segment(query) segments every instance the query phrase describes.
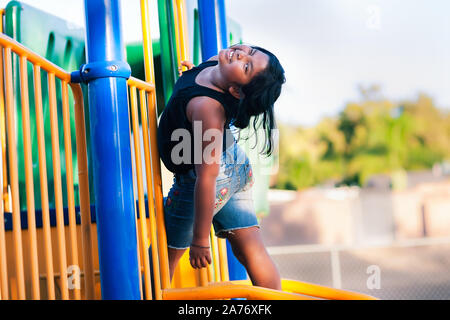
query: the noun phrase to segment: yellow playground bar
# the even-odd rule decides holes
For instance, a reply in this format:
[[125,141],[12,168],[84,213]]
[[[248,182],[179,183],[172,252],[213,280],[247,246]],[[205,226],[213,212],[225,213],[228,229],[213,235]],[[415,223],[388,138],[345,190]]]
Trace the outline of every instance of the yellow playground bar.
[[[165,227],[164,223],[161,167],[156,140],[158,105],[167,101],[181,61],[192,60],[189,39],[186,0],[158,0],[161,39],[156,47],[151,37],[149,0],[140,0],[142,32],[143,79],[136,78],[121,53],[100,61],[98,57],[101,50],[123,51],[120,37],[109,39],[104,33],[120,30],[119,0],[85,0],[88,56],[84,57],[84,39],[77,34],[64,37],[51,32],[41,36],[50,38],[53,53],[49,55],[49,45],[43,51],[27,43],[33,24],[24,17],[37,17],[44,12],[14,0],[1,10],[0,107],[1,165],[2,196],[0,222],[0,300],[56,300],[134,299],[157,300],[197,300],[241,298],[267,300],[314,300],[318,299],[355,300],[371,300],[375,298],[364,294],[286,279],[282,280],[282,291],[253,286],[249,280],[229,280],[226,243],[211,233],[212,264],[205,268],[194,271],[185,254],[170,283]],[[88,109],[101,94],[104,100],[120,106],[120,100],[126,101],[128,108],[122,108],[128,117],[102,115],[102,123],[118,121],[116,136],[121,136],[131,147],[134,163],[119,164],[134,169],[129,197],[124,191],[124,199],[108,199],[96,191],[102,183],[109,184],[96,170],[114,175],[113,162],[96,139],[98,132],[92,124],[98,118]],[[136,265],[127,262],[128,255],[117,261],[117,255],[128,252],[130,245],[125,243],[119,230],[123,226],[102,210],[117,202],[125,204],[132,215],[122,214],[120,220],[131,216],[124,225],[123,235],[136,251]],[[199,0],[195,15],[209,15],[212,1]],[[16,23],[16,15],[23,15],[19,32],[12,30]],[[121,241],[124,246],[114,252],[106,246]],[[160,62],[162,81],[156,76],[155,61]],[[207,45],[203,34],[202,44],[193,44],[199,48]],[[101,38],[115,43],[105,45]],[[105,84],[118,87],[102,89]],[[63,52],[59,61],[56,52]],[[88,47],[93,43],[102,48]],[[115,285],[107,284],[115,278]],[[52,24],[50,17],[46,24]],[[90,96],[97,89],[95,97]]]

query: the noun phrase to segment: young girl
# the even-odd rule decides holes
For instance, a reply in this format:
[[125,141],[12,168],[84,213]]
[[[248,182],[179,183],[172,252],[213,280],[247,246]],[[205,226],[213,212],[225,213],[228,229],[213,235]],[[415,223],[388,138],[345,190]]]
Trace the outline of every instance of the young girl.
[[[232,125],[241,129],[248,127],[252,116],[262,116],[262,125],[266,133],[265,154],[270,155],[273,148],[272,131],[275,127],[273,111],[274,103],[280,95],[282,85],[285,81],[284,71],[276,57],[266,49],[245,45],[234,45],[196,67],[184,72],[177,82],[171,98],[161,116],[158,129],[158,146],[161,158],[166,167],[175,174],[173,185],[164,201],[165,226],[167,234],[170,275],[172,277],[177,264],[186,249],[190,247],[190,262],[193,268],[202,268],[211,263],[209,235],[213,223],[216,236],[228,239],[237,258],[245,267],[254,285],[277,289],[281,289],[279,273],[267,252],[262,241],[258,223],[254,210],[250,188],[253,182],[252,170],[249,160],[228,129]],[[252,122],[256,131],[256,122]]]

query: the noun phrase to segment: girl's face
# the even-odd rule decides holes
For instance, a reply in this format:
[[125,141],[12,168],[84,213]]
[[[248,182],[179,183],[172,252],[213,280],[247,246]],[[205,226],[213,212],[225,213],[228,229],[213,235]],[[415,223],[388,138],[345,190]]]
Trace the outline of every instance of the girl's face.
[[234,45],[227,49],[221,50],[219,53],[219,66],[222,76],[232,85],[239,86],[239,87],[247,84],[252,80],[254,76],[263,71],[267,67],[269,60],[269,56],[262,52],[247,45],[237,44],[239,45]]

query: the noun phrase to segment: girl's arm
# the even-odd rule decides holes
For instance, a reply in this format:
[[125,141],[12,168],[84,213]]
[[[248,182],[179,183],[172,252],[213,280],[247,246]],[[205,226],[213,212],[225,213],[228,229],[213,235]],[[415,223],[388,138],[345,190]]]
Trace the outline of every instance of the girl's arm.
[[[195,169],[197,177],[194,192],[194,206],[195,214],[193,232],[193,238],[190,250],[190,259],[191,265],[195,268],[207,267],[207,263],[211,263],[211,257],[209,247],[209,238],[212,222],[216,191],[216,179],[219,173],[220,163],[222,148],[223,129],[226,119],[225,112],[221,104],[217,101],[208,97],[196,97],[191,100],[187,107],[187,115],[194,127],[194,121],[200,121],[202,128],[202,138],[207,130],[215,136],[211,141],[202,139],[201,158],[202,160],[200,164],[195,164]],[[193,137],[197,140],[201,137]]]

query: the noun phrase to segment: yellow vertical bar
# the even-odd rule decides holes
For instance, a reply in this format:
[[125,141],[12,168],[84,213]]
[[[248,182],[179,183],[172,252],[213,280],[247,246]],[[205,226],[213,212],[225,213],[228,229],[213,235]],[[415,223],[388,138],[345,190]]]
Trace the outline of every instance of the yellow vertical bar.
[[214,235],[214,230],[212,226],[211,231],[211,253],[212,257],[214,274],[214,278],[216,282],[220,282],[221,280],[220,275],[219,256],[217,241],[217,239]]
[[57,108],[55,82],[55,73],[48,72],[48,79],[49,102],[51,131],[52,149],[53,171],[54,181],[55,199],[57,228],[57,234],[59,254],[60,276],[61,295],[63,300],[67,300],[69,298],[68,294],[67,275],[66,250],[65,241],[63,207],[62,194],[61,171],[60,160],[59,137],[58,129]]
[[158,243],[160,244],[158,248],[159,254],[161,274],[162,289],[170,288],[170,281],[168,261],[167,239],[164,222],[163,201],[162,185],[159,152],[157,146],[157,125],[156,116],[157,112],[156,108],[154,93],[151,93],[149,97],[149,119],[150,139],[152,163],[152,169],[153,185],[155,197],[156,215],[156,222],[158,233]]
[[139,90],[140,98],[140,103],[141,119],[143,135],[143,139],[145,162],[146,170],[147,188],[148,202],[150,226],[150,235],[152,247],[152,260],[154,276],[155,299],[159,300],[162,299],[161,286],[159,263],[158,252],[157,233],[155,217],[155,208],[153,196],[152,174],[151,163],[151,158],[149,142],[147,107],[145,90]]
[[207,268],[202,268],[198,270],[200,275],[200,286],[207,286],[208,284],[208,273]]
[[4,222],[4,210],[3,201],[0,201],[0,291],[2,295],[2,299],[5,300],[9,299],[8,286],[7,258],[6,253],[5,225]]
[[[68,83],[65,81],[61,81],[62,87],[62,109],[63,119],[64,139],[65,149],[66,171],[67,197],[68,201],[68,214],[69,222],[70,244],[72,264],[79,267],[78,258],[78,252],[76,228],[76,219],[73,183],[73,175],[72,152],[70,121],[69,99],[68,94]],[[74,288],[74,295],[76,300],[80,300],[80,288]]]
[[[8,191],[6,159],[6,140],[5,117],[4,91],[3,78],[3,48],[0,46],[0,132],[1,154],[0,153],[1,161],[1,168],[0,168],[2,175],[0,178],[0,182],[2,186],[2,195],[0,201],[0,289],[3,301],[9,299],[7,265],[5,231],[4,226],[4,213],[7,203],[8,195]],[[0,13],[0,33],[3,33],[3,17],[5,10],[1,8]]]
[[[185,0],[175,0],[176,4],[177,15],[178,23],[178,29],[180,48],[179,55],[181,61],[185,61],[190,60],[189,55],[189,47],[187,37],[187,13],[186,9]],[[186,67],[183,67],[183,71],[186,70]]]
[[35,104],[36,126],[38,146],[39,164],[41,201],[43,225],[44,248],[46,265],[46,279],[48,299],[53,301],[55,298],[54,274],[53,263],[53,254],[51,236],[48,196],[47,173],[45,149],[45,140],[44,125],[42,103],[41,78],[40,67],[36,65],[33,66],[34,86]]
[[[1,151],[0,155],[1,159],[1,173],[0,181],[2,188],[1,190],[2,194],[0,200],[0,290],[3,301],[9,299],[8,284],[7,262],[6,249],[6,245],[4,217],[4,212],[7,207],[8,195],[7,168],[6,153],[6,139],[5,116],[4,86],[3,77],[3,48],[0,46],[0,135]],[[0,13],[0,33],[3,33],[3,17],[5,10],[1,8]]]
[[[139,281],[139,287],[141,298],[142,301],[144,298],[142,284],[142,271],[146,272],[141,266],[141,247],[140,243],[139,238],[136,239],[137,243],[137,247],[138,253],[137,258],[138,256],[139,275],[141,281]],[[138,222],[136,206],[135,207],[135,223],[137,227],[139,225]],[[141,233],[137,232],[137,236],[138,238],[140,234]],[[149,299],[148,297],[145,298]]]
[[220,265],[220,269],[221,281],[229,281],[228,269],[227,260],[227,252],[225,239],[217,239],[218,243],[219,261]]
[[[139,288],[141,296],[141,301],[144,296],[142,288],[142,273],[143,267],[141,264],[141,254],[142,256],[141,247],[141,241],[140,243],[141,238],[139,238],[141,234],[139,229],[138,218],[137,219],[138,213],[138,209],[136,205],[136,201],[138,201],[138,195],[136,195],[137,189],[137,184],[135,175],[136,171],[136,158],[134,163],[132,160],[131,166],[133,173],[132,177],[133,187],[133,199],[135,215],[136,230],[137,252],[138,252],[137,259],[138,257],[139,275],[140,279],[139,284]],[[131,152],[133,155],[134,145],[132,132],[133,126],[130,112],[128,112],[128,120],[131,124],[129,128],[129,135],[131,150],[132,148]],[[130,105],[130,96],[131,86],[128,86],[127,95],[128,101]],[[131,109],[133,108],[128,108]]]
[[[139,288],[141,295],[141,301],[144,297],[142,282],[142,270],[145,274],[146,270],[141,264],[141,259],[142,253],[141,249],[142,245],[140,240],[142,240],[142,234],[137,226],[140,226],[138,219],[138,212],[139,208],[135,205],[134,206],[135,216],[137,242],[138,258],[139,274],[141,281],[139,281]],[[137,189],[137,183],[136,178],[134,174],[137,172],[136,165],[136,158],[134,163],[133,161],[131,164],[133,171],[132,181],[133,183],[133,196],[134,204],[139,200],[139,195],[136,195]],[[132,132],[133,130],[133,124],[130,125],[129,130],[130,145],[132,148],[131,152],[135,150]],[[128,98],[129,103],[131,101],[129,91],[131,92],[131,84],[127,89]],[[132,119],[131,118],[130,111],[128,114],[128,120],[131,124]]]
[[55,300],[55,285],[53,269],[53,254],[50,224],[50,216],[48,204],[47,175],[47,166],[45,156],[45,144],[44,123],[44,119],[42,111],[42,101],[41,78],[41,70],[39,66],[35,65],[33,66],[34,86],[34,95],[36,119],[36,128],[38,144],[39,164],[39,177],[41,192],[42,220],[42,227],[44,235],[44,243],[45,261],[47,280],[47,294],[49,300]]
[[145,293],[146,299],[151,299],[152,295],[151,290],[150,267],[149,260],[147,238],[148,240],[145,204],[143,185],[140,150],[139,127],[136,91],[136,87],[132,86],[130,89],[131,111],[133,131],[136,170],[138,194],[139,216],[139,222],[141,234],[140,235],[140,247],[141,249],[144,268]]
[[[0,200],[0,289],[1,295],[3,300],[9,300],[8,285],[8,275],[7,267],[6,244],[5,232],[4,213],[4,207],[3,202],[4,201]],[[2,177],[4,173],[1,165],[0,167],[0,181],[2,181]],[[5,162],[3,158],[1,158],[1,163]],[[0,48],[0,52],[4,49]]]
[[141,14],[141,21],[143,37],[144,62],[145,74],[145,80],[153,85],[155,83],[154,76],[153,55],[151,37],[150,22],[150,18],[148,0],[140,0]]
[[208,282],[212,282],[214,278],[213,269],[213,263],[214,259],[213,252],[213,241],[214,241],[213,237],[214,233],[214,229],[212,225],[211,227],[210,234],[210,243],[211,245],[210,250],[211,260],[212,258],[212,263],[207,265],[207,270]]
[[[157,147],[157,141],[156,137],[157,131],[157,120],[156,97],[154,93],[148,93],[148,108],[151,152],[152,162],[152,176],[156,207],[156,221],[158,233],[158,247],[161,276],[162,289],[170,288],[170,280],[168,263],[167,242],[166,234],[164,226],[163,203],[163,199],[161,173],[159,153]],[[141,12],[141,19],[143,36],[144,50],[144,62],[146,81],[154,84],[154,77],[153,56],[151,38],[149,19],[149,11],[148,0],[140,0]]]
[[179,67],[181,60],[181,53],[180,34],[179,16],[178,7],[176,3],[175,5],[175,0],[171,0],[172,2],[173,13],[174,21],[176,49],[177,51],[177,64]]
[[21,229],[18,177],[17,156],[16,141],[16,136],[15,132],[16,128],[14,117],[15,114],[13,89],[12,74],[11,49],[6,46],[5,51],[6,86],[7,125],[8,137],[9,160],[11,181],[12,200],[13,222],[13,230],[14,246],[16,262],[16,272],[17,284],[18,298],[22,300],[26,299],[25,290],[23,257]]
[[22,116],[23,139],[24,145],[25,170],[26,186],[26,190],[28,221],[28,232],[30,244],[30,261],[32,293],[32,299],[39,300],[40,296],[38,260],[37,249],[37,242],[35,216],[34,192],[33,175],[33,169],[31,145],[30,130],[29,98],[28,95],[28,79],[27,60],[25,56],[20,56],[20,82],[21,94]]
[[208,264],[207,267],[207,275],[208,283],[213,281],[214,280],[213,267],[211,264]]
[[[3,47],[0,51],[0,136],[1,147],[2,167],[3,171],[2,188],[2,199],[4,203],[4,210],[10,212],[11,210],[9,201],[8,186],[7,161],[6,160],[7,155],[6,152],[6,133],[5,106],[4,87],[3,58]],[[0,9],[0,33],[3,33],[3,21],[4,9]]]
[[93,233],[91,225],[91,218],[89,192],[89,181],[87,161],[87,153],[84,105],[81,87],[79,84],[74,84],[70,83],[74,98],[75,103],[74,106],[75,120],[76,136],[76,142],[78,165],[78,170],[80,199],[82,246],[84,271],[85,289],[85,296],[87,300],[95,300],[95,279],[94,260],[92,244],[93,238]]

